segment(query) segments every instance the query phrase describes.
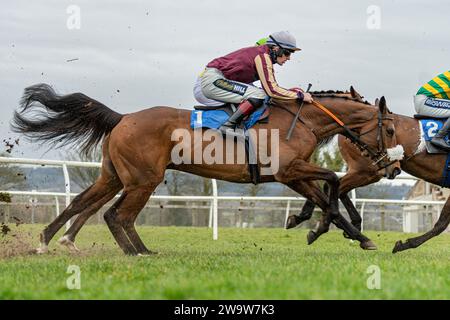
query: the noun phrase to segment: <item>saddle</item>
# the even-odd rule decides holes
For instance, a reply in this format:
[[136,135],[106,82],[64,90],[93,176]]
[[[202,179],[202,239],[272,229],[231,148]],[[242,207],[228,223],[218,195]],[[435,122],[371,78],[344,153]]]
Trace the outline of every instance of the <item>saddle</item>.
[[[251,136],[247,134],[244,134],[245,140],[245,147],[246,157],[248,164],[248,168],[252,183],[256,185],[260,182],[260,171],[259,164],[251,162],[250,159],[256,159],[256,154],[255,145],[253,141],[251,141]],[[221,111],[225,112],[228,116],[228,118],[237,110],[237,106],[231,103],[227,103],[222,105],[216,106],[208,106],[200,105],[194,106],[195,110],[204,112],[213,111]],[[267,105],[263,105],[252,113],[252,114],[244,118],[241,123],[241,131],[244,127],[244,123],[254,114],[257,114],[264,110],[256,120],[254,119],[250,121],[253,125],[257,123],[268,123],[270,114],[269,109]]]
[[418,114],[414,114],[414,118],[419,120],[424,119],[436,120],[440,121],[446,118],[438,118],[430,116]]
[[[197,110],[204,111],[219,110],[223,111],[227,113],[229,117],[237,110],[237,106],[235,104],[229,103],[225,103],[225,104],[217,106],[212,106],[198,105],[194,106],[194,109]],[[257,123],[268,123],[269,119],[270,109],[267,107],[256,122]],[[243,119],[243,122],[247,121],[248,115],[247,117]],[[266,107],[266,105],[262,105],[260,109]],[[259,109],[258,109],[253,112],[257,112]]]

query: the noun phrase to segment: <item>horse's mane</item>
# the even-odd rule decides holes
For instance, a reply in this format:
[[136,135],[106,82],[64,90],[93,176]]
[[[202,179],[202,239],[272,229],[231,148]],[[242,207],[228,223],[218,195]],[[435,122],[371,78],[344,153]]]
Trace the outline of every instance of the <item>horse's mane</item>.
[[[355,102],[361,103],[373,107],[373,105],[366,100],[362,101],[356,98],[351,97],[351,91],[329,90],[321,91],[314,91],[308,92],[315,97],[322,98],[336,98],[348,100]],[[335,135],[332,135],[323,139],[318,142],[318,149],[330,143]],[[286,101],[275,99],[271,99],[271,103],[276,106],[280,106],[286,103]],[[343,97],[343,94],[348,95]],[[360,97],[363,98],[363,96]]]
[[349,91],[331,90],[323,90],[319,91],[312,91],[309,93],[316,95],[321,95],[338,94],[350,94],[350,92]]
[[327,97],[334,98],[339,98],[353,101],[363,103],[367,105],[372,105],[366,100],[362,102],[356,98],[351,97],[347,96],[342,96],[342,94],[346,94],[351,95],[351,92],[347,91],[332,90],[328,90],[326,91],[313,91],[309,93],[313,95],[313,96],[327,98]]
[[329,144],[333,139],[336,135],[335,133],[334,135],[332,135],[326,138],[324,138],[319,141],[318,140],[317,148],[319,148],[319,149]]
[[[366,100],[362,101],[356,98],[351,97],[351,93],[350,91],[330,90],[322,91],[324,90],[320,91],[314,91],[308,92],[315,97],[322,98],[338,98],[352,101],[365,104],[366,105],[373,106],[371,103]],[[277,105],[282,105],[286,103],[286,101],[280,100],[276,99],[271,99],[271,103],[276,106]],[[343,96],[343,94],[347,95],[349,96]],[[364,98],[363,96],[360,97]]]

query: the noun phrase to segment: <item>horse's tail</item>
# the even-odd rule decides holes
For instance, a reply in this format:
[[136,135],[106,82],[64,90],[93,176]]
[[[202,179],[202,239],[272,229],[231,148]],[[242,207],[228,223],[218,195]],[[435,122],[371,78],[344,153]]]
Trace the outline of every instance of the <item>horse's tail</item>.
[[23,134],[32,141],[42,141],[60,147],[76,141],[82,142],[79,147],[82,153],[87,154],[119,123],[123,115],[116,112],[110,109],[101,103],[81,93],[76,93],[65,95],[59,95],[54,91],[52,87],[46,84],[38,84],[26,88],[20,103],[19,111],[15,111],[11,124],[12,130]]

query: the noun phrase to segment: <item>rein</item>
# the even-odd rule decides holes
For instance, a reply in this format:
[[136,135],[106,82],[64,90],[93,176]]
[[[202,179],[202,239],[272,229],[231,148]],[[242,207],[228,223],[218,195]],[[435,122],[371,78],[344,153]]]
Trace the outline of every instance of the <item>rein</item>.
[[312,104],[320,109],[329,116],[337,123],[342,127],[345,127],[345,125],[343,121],[342,121],[328,109],[324,106],[323,105],[316,101],[312,101]]
[[[383,169],[393,164],[396,160],[385,163],[384,160],[388,155],[384,150],[384,142],[382,132],[382,120],[392,118],[383,118],[380,110],[378,110],[378,121],[377,126],[372,129],[361,134],[358,134],[350,128],[332,112],[328,108],[316,101],[313,101],[312,104],[318,108],[326,114],[336,122],[339,126],[343,128],[347,137],[362,151],[366,151],[370,156],[373,161],[373,165],[377,165],[379,169]],[[374,130],[377,129],[377,134],[378,150],[373,150],[372,148],[362,141],[360,137]],[[295,116],[297,115],[285,107],[281,107],[282,109],[287,111]],[[300,118],[297,119],[301,122]]]
[[[377,115],[377,125],[375,128],[365,132],[365,133],[359,135],[345,125],[345,123],[341,120],[327,108],[318,102],[313,100],[312,104],[320,109],[329,116],[344,129],[349,139],[362,151],[368,152],[370,156],[373,161],[372,165],[377,165],[379,169],[383,169],[391,165],[397,161],[395,160],[390,161],[385,164],[384,160],[388,155],[384,150],[385,146],[382,133],[382,129],[383,125],[382,120],[389,119],[393,120],[393,118],[387,117],[383,118],[382,114],[380,110],[378,110]],[[365,134],[374,130],[376,128],[377,130],[377,136],[378,150],[374,151],[372,148],[362,141],[360,137]]]

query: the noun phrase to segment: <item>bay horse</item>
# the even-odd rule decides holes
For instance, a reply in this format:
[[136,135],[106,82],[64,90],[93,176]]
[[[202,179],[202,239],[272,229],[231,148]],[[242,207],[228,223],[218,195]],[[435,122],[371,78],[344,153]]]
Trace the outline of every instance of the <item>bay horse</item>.
[[[404,159],[400,161],[401,169],[414,176],[436,185],[443,186],[443,169],[446,164],[447,154],[431,154],[427,153],[423,139],[421,125],[418,119],[394,113],[390,116],[392,116],[396,130],[395,129],[396,141],[404,147]],[[359,230],[361,229],[362,218],[353,204],[348,195],[351,190],[377,182],[385,175],[365,157],[361,155],[361,153],[345,136],[338,136],[338,143],[341,154],[348,167],[346,175],[340,179],[339,196],[347,211],[351,219],[352,224]],[[394,253],[417,247],[441,233],[447,228],[450,223],[450,198],[448,198],[441,212],[438,220],[431,230],[419,236],[407,239],[404,243],[400,240],[395,243],[392,252]],[[299,215],[293,215],[288,218],[287,227],[291,228],[310,218],[316,204],[308,200]]]
[[[196,132],[205,133],[203,129],[192,130],[190,124],[190,110],[159,106],[128,114],[119,114],[97,101],[81,93],[58,95],[48,84],[38,84],[25,89],[19,110],[15,112],[11,125],[13,130],[23,134],[33,141],[43,141],[57,147],[76,142],[80,144],[80,152],[89,153],[98,143],[102,142],[102,173],[96,182],[73,199],[70,205],[41,232],[38,253],[47,252],[49,242],[60,228],[72,217],[78,214],[77,218],[59,242],[75,249],[74,238],[85,222],[122,189],[121,197],[104,213],[104,218],[118,245],[128,255],[151,254],[135,230],[134,222],[155,189],[162,180],[166,169],[174,169],[210,178],[214,178],[239,183],[251,183],[246,163],[184,163],[174,163],[172,151],[181,144],[188,148],[189,157],[194,158],[196,149],[205,150],[208,146],[205,141],[181,141],[177,138],[173,139],[174,132],[181,130],[195,136]],[[276,129],[275,134],[268,130],[268,137],[277,135],[279,169],[261,177],[261,182],[281,182],[319,205],[324,213],[317,229],[308,233],[308,244],[327,231],[332,220],[352,238],[359,241],[362,248],[371,249],[375,245],[339,214],[338,203],[339,180],[334,172],[308,162],[317,145],[336,134],[343,133],[355,140],[359,147],[369,152],[372,160],[380,165],[385,163],[386,150],[396,146],[396,136],[387,133],[395,130],[393,121],[386,117],[387,111],[385,103],[375,107],[347,97],[331,95],[316,96],[316,102],[325,105],[333,117],[311,104],[304,104],[290,141],[278,138],[287,135],[287,122],[292,119],[299,107],[298,103],[273,100],[269,124],[256,124],[255,129],[258,133],[265,129]],[[378,131],[384,144],[374,143],[369,134],[358,139],[359,132],[372,130],[380,126],[386,130]],[[329,197],[315,184],[314,180],[324,180],[330,187]],[[385,165],[387,171],[398,170],[399,161],[392,161]],[[223,139],[216,131],[214,139]],[[338,124],[335,119],[342,121],[345,125]],[[238,142],[231,147],[237,150]]]

